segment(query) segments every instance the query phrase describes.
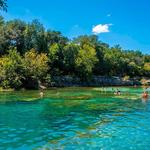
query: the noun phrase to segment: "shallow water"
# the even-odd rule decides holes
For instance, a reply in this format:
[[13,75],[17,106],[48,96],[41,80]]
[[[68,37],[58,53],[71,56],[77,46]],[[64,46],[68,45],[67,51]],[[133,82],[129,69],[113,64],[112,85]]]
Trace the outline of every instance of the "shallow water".
[[27,150],[34,149],[32,150],[59,149],[72,150],[76,149],[89,150],[93,149],[96,150],[102,149],[103,150],[125,150],[129,149],[138,150],[149,150],[150,144],[150,104],[149,100],[142,100],[140,96],[142,92],[142,88],[119,88],[122,92],[122,96],[113,96],[113,89],[111,88],[70,88],[54,89],[46,91],[43,99],[39,99],[39,91],[7,92],[0,92],[0,150]]

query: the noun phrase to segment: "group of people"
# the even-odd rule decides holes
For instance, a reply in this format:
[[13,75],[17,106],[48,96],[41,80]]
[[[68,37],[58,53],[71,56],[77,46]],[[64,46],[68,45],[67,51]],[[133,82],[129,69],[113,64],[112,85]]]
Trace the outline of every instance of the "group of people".
[[[144,99],[148,99],[149,95],[148,94],[148,88],[145,88],[144,92],[142,94],[142,98]],[[114,92],[114,95],[121,95],[121,91],[118,89],[114,91],[114,89],[112,87],[112,89]],[[40,98],[43,98],[44,97],[44,93],[43,89],[41,89],[39,95],[40,93]]]
[[118,88],[115,92],[114,90],[114,95],[121,95],[121,92]]
[[[149,95],[148,94],[148,88],[145,88],[142,94],[142,98],[147,99],[148,99]],[[121,91],[118,89],[114,91],[115,90],[113,89],[112,89],[114,92],[114,95],[121,95]],[[135,86],[134,85],[134,87],[135,87]]]

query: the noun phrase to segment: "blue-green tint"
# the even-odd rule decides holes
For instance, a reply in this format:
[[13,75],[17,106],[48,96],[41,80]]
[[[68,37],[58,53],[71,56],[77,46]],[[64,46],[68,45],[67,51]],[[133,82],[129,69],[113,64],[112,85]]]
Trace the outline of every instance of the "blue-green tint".
[[48,149],[81,150],[108,150],[112,149],[119,150],[126,150],[130,149],[135,150],[149,150],[150,144],[150,104],[149,100],[141,99],[142,88],[119,88],[122,92],[122,96],[115,96],[112,92],[118,88],[111,88],[68,88],[52,89],[44,92],[44,98],[40,99],[39,96],[39,91],[5,92],[0,92],[0,150],[46,150]]

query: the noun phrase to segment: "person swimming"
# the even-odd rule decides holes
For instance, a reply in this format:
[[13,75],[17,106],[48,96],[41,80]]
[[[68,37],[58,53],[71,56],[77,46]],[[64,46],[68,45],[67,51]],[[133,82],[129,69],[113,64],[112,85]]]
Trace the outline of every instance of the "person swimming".
[[40,93],[40,98],[43,98],[44,96],[44,92],[42,90]]
[[114,92],[115,95],[121,95],[121,92],[118,88],[117,91]]
[[144,91],[142,95],[142,98],[147,99],[148,97],[148,92],[146,91]]

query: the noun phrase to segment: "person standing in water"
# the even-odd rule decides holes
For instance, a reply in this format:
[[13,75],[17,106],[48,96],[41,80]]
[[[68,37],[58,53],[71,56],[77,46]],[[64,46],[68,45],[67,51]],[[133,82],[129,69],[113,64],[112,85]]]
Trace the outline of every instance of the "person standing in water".
[[40,91],[40,98],[43,98],[44,96],[44,95],[43,91]]

